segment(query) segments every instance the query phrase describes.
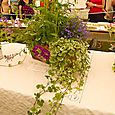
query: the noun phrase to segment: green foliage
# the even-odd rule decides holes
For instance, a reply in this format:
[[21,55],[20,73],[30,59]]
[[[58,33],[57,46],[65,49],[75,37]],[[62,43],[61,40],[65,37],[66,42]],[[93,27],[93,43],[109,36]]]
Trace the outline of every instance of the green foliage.
[[39,43],[40,44],[48,44],[49,46],[50,55],[49,66],[50,67],[48,72],[49,76],[46,76],[48,82],[46,85],[40,84],[37,85],[38,92],[36,93],[35,94],[35,102],[33,106],[28,113],[30,115],[38,115],[40,112],[42,115],[42,108],[44,107],[45,101],[42,97],[44,95],[50,92],[53,97],[53,98],[48,100],[50,108],[46,113],[46,115],[56,115],[58,111],[63,105],[62,103],[65,96],[66,95],[74,90],[82,90],[85,80],[87,77],[87,73],[89,69],[89,58],[87,48],[88,48],[88,44],[84,41],[78,40],[74,38],[67,39],[61,38],[60,39],[60,34],[62,30],[62,26],[66,24],[67,23],[69,19],[67,11],[68,9],[68,4],[62,4],[58,3],[58,0],[53,0],[55,1],[49,2],[44,1],[45,6],[41,8],[37,8],[40,10],[40,14],[36,15],[29,23],[30,23],[24,33],[25,33],[24,40],[28,40],[29,42],[27,43],[30,49],[35,45]]
[[2,29],[1,27],[0,38],[0,42],[2,42],[6,41],[11,43],[12,42],[16,42],[16,39],[15,39],[18,33],[19,34],[17,31],[20,29],[18,28],[13,28],[7,27],[3,27]]
[[61,30],[63,24],[66,23],[68,18],[67,17],[68,13],[67,15],[68,5],[66,4],[62,4],[60,3],[56,0],[57,1],[53,1],[47,6],[49,7],[40,7],[36,9],[39,10],[40,13],[36,14],[38,15],[33,16],[33,17],[28,23],[28,27],[26,29],[20,30],[16,33],[15,31],[14,35],[15,33],[15,39],[16,43],[17,41],[19,42],[26,43],[29,48],[30,49],[31,49],[37,44],[42,44],[40,45],[49,44],[51,42],[53,42],[57,40],[58,38],[59,40],[59,34]]
[[[68,85],[72,82],[75,81],[76,81],[77,78],[74,78],[74,73],[77,72],[79,77],[79,75],[81,76],[83,75],[84,76],[86,71],[87,71],[89,67],[88,63],[89,63],[88,59],[87,48],[88,47],[87,43],[86,43],[82,41],[77,41],[70,39],[64,39],[62,38],[60,39],[56,42],[51,43],[50,46],[51,57],[50,58],[50,64],[51,62],[50,67],[52,68],[49,72],[49,74],[53,76],[56,75],[58,75],[55,77],[62,76],[58,78],[59,84],[60,82],[63,86]],[[70,76],[70,77],[68,76],[69,74]],[[63,82],[61,81],[62,79],[63,81]],[[67,81],[69,82],[66,82]]]
[[112,68],[112,69],[115,73],[115,63],[113,63]]
[[34,113],[31,109],[29,112],[33,115],[39,115],[35,113],[39,111],[42,112],[42,108],[44,104],[44,102],[41,96],[47,93],[51,93],[52,96],[54,93],[54,97],[50,100],[49,101],[50,110],[47,113],[46,111],[46,115],[56,115],[59,109],[63,106],[62,103],[65,96],[66,95],[74,90],[82,90],[83,86],[87,76],[87,73],[89,69],[89,61],[88,50],[87,52],[88,45],[86,42],[69,39],[60,38],[58,41],[50,43],[49,45],[50,53],[51,51],[50,63],[49,65],[50,67],[48,74],[50,75],[45,77],[49,80],[48,81],[47,85],[39,84],[37,85],[38,93],[35,94],[35,98],[36,100],[34,106]]

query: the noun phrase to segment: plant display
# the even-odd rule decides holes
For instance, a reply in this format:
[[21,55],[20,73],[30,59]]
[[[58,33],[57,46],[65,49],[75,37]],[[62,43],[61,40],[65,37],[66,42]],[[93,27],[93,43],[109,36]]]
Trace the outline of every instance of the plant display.
[[89,67],[89,61],[88,52],[87,50],[88,44],[85,42],[77,40],[60,38],[58,41],[54,42],[53,42],[49,45],[50,53],[51,53],[50,62],[49,67],[50,65],[49,72],[49,76],[46,76],[48,83],[47,85],[39,84],[37,86],[38,91],[39,92],[35,93],[35,98],[36,100],[33,106],[29,112],[27,113],[30,115],[37,115],[40,113],[42,113],[42,108],[45,102],[43,98],[42,100],[42,95],[43,95],[48,92],[52,94],[50,95],[54,95],[55,96],[51,99],[53,100],[49,100],[49,106],[51,106],[51,109],[45,114],[50,115],[56,115],[58,111],[62,106],[63,108],[63,100],[65,96],[66,95],[70,93],[74,90],[82,90],[83,86],[87,76],[87,74]]
[[[36,55],[39,60],[44,60],[44,62],[49,61],[49,69],[48,74],[46,78],[48,82],[46,85],[42,84],[39,84],[36,86],[38,90],[39,91],[35,93],[35,102],[33,106],[28,113],[30,115],[38,115],[40,112],[42,115],[42,108],[44,107],[45,101],[46,100],[41,97],[45,94],[48,93],[54,94],[53,98],[49,100],[49,105],[51,108],[45,113],[48,115],[56,115],[63,105],[63,101],[64,97],[74,91],[79,91],[83,89],[84,83],[87,77],[87,73],[89,69],[89,65],[88,46],[86,40],[88,32],[85,24],[79,17],[71,16],[70,15],[69,7],[69,3],[65,4],[59,3],[58,0],[54,0],[50,1],[48,0],[44,0],[44,7],[40,7],[36,9],[41,13],[39,13],[34,16],[28,21],[28,25],[26,29],[16,29],[12,34],[13,42],[19,42],[27,44],[28,49],[32,52],[32,55]],[[44,48],[47,44],[48,48]]]

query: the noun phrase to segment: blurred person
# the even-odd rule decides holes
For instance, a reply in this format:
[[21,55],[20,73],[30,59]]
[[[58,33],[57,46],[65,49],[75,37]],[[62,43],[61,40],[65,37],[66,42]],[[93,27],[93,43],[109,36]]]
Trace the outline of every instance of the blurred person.
[[2,16],[8,19],[10,19],[10,14],[9,16],[10,12],[11,8],[10,9],[9,0],[1,0],[1,12]]
[[2,6],[2,0],[0,0],[0,12],[1,14]]
[[4,14],[9,14],[10,13],[10,9],[9,0],[0,0],[2,1],[1,4],[1,13]]
[[112,4],[113,10],[113,16],[115,19],[115,0],[112,0]]
[[88,17],[90,22],[105,22],[106,20],[104,18],[105,12],[104,14],[105,10],[104,8],[105,6],[105,0],[89,0],[86,2],[87,8],[91,9],[89,11]]
[[24,12],[23,11],[23,6],[27,3],[23,0],[19,0],[18,4],[19,12],[19,16],[21,20],[23,15]]
[[106,10],[107,12],[105,16],[105,19],[109,21],[107,22],[113,22],[113,16],[115,16],[115,0],[107,0],[106,3]]

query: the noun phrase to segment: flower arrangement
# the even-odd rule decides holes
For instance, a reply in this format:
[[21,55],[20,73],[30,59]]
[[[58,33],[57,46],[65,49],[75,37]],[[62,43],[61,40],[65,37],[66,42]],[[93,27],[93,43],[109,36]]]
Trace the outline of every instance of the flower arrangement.
[[15,41],[18,42],[25,43],[32,54],[33,55],[34,55],[33,50],[36,45],[38,45],[42,47],[44,47],[44,45],[49,45],[50,42],[54,42],[60,39],[61,35],[60,35],[62,28],[63,25],[67,22],[68,18],[68,12],[67,14],[68,6],[70,5],[66,4],[62,4],[57,1],[53,1],[49,3],[48,4],[45,0],[44,5],[45,3],[44,7],[38,7],[38,9],[36,9],[40,11],[41,12],[31,17],[33,18],[29,20],[28,25],[26,29],[21,29],[23,30],[18,29],[18,32],[14,32],[13,35],[14,37],[15,35]]
[[[35,102],[32,108],[28,111],[28,115],[32,115],[45,114],[45,113],[42,113],[42,109],[44,106],[45,101],[42,97],[43,94],[49,93],[54,94],[54,96],[48,103],[51,108],[46,113],[48,115],[56,115],[58,112],[63,106],[63,100],[66,95],[70,94],[73,90],[77,91],[81,91],[82,90],[87,77],[87,73],[89,69],[89,65],[88,46],[86,40],[88,33],[86,25],[80,18],[76,16],[71,16],[71,18],[68,14],[64,13],[66,10],[62,8],[62,4],[58,3],[58,1],[53,2],[55,3],[52,3],[48,9],[45,6],[47,5],[44,1],[44,8],[43,6],[40,10],[41,13],[40,16],[35,18],[35,21],[31,22],[31,26],[30,24],[27,29],[28,31],[31,39],[29,42],[32,40],[31,44],[32,52],[39,57],[46,60],[49,59],[49,69],[48,74],[46,78],[48,82],[46,85],[43,84],[39,84],[36,86],[38,90],[39,91],[35,93]],[[43,56],[44,48],[44,44],[48,44],[49,48],[48,47],[47,54],[45,50],[45,53],[47,56],[47,59]],[[73,84],[77,84],[75,85],[73,87]],[[31,34],[29,31],[32,31]],[[67,6],[66,9],[68,9]],[[45,10],[43,9],[46,8]]]
[[[53,115],[57,115],[58,111],[61,109],[63,109],[63,100],[65,97],[73,92],[75,94],[76,91],[81,91],[83,88],[87,77],[87,73],[89,69],[89,62],[88,49],[87,51],[88,46],[87,42],[77,40],[61,38],[56,41],[57,42],[53,42],[49,45],[50,55],[50,59],[48,75],[47,74],[46,78],[48,82],[46,85],[42,84],[39,84],[36,86],[38,90],[35,94],[35,102],[32,108],[28,111],[28,115],[36,115],[40,114]],[[41,97],[46,94],[49,93],[53,96],[51,100],[50,98],[48,101],[48,105],[51,107],[45,114],[42,110],[43,106],[44,108],[45,100],[45,99]]]

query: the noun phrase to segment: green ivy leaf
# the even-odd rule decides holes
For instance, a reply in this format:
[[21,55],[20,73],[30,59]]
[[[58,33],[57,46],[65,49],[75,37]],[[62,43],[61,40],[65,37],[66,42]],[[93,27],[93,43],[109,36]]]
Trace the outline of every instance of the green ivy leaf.
[[62,96],[63,98],[63,94],[61,93],[56,93],[54,98],[52,99],[57,100],[59,100],[57,101],[61,100]]
[[31,110],[30,114],[31,112],[35,113],[37,110],[34,105],[31,109]]
[[46,115],[52,115],[52,113],[48,112],[47,111]]
[[38,98],[41,96],[41,95],[42,94],[38,93],[33,94]]
[[44,100],[43,99],[39,100],[41,99],[37,100],[37,104],[41,107],[43,106],[44,102]]
[[36,87],[37,89],[41,88],[44,89],[46,87],[42,84],[38,84]]
[[48,89],[49,92],[52,92],[52,90],[53,92],[52,87],[49,86]]

